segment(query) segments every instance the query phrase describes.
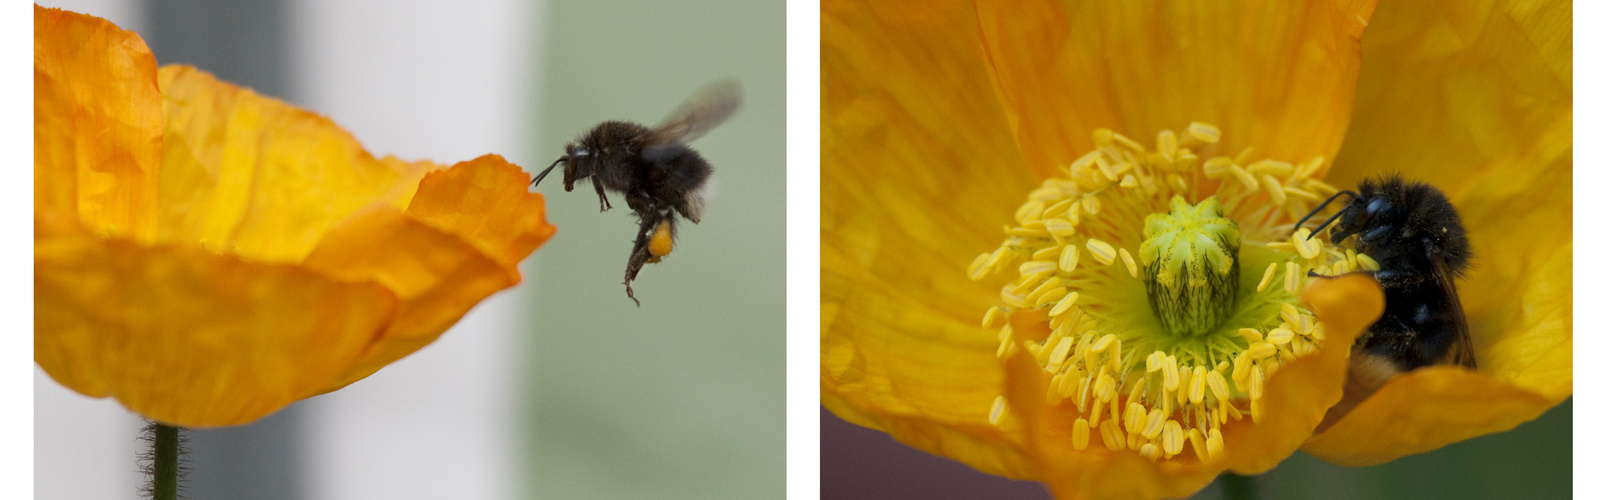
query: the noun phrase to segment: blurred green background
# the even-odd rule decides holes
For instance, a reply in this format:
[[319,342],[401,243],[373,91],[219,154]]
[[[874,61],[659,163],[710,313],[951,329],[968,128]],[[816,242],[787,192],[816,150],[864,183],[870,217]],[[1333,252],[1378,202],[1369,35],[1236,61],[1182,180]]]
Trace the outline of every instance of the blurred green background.
[[526,311],[531,337],[527,381],[525,491],[538,498],[772,498],[784,495],[785,463],[784,234],[785,230],[784,3],[779,1],[558,1],[549,3],[537,68],[539,84],[535,151],[549,158],[528,166],[535,173],[562,154],[563,145],[603,120],[618,119],[654,126],[700,86],[726,76],[738,78],[745,88],[745,103],[733,118],[692,144],[714,167],[718,190],[700,225],[682,223],[676,250],[661,263],[647,265],[634,283],[639,308],[627,298],[621,282],[637,223],[620,195],[609,196],[615,208],[602,214],[590,184],[564,193],[559,170],[536,189],[548,196],[549,220],[559,228],[555,237],[526,264],[533,300]]

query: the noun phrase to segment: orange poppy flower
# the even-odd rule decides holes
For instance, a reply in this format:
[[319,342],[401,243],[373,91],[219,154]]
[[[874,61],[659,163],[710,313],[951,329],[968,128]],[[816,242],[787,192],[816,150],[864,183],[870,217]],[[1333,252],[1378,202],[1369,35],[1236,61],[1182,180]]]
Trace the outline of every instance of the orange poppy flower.
[[165,424],[190,427],[239,425],[261,418],[303,398],[339,389],[431,343],[482,298],[520,282],[517,264],[552,236],[541,195],[527,192],[528,174],[493,154],[446,168],[432,163],[373,158],[348,134],[324,118],[183,66],[158,67],[140,37],[95,17],[35,7],[35,361],[58,382],[89,397],[114,397],[131,410]]
[[[1407,151],[1435,138],[1428,128],[1397,136],[1384,121],[1419,101],[1410,95],[1357,93],[1364,39],[1373,12],[1371,2],[1205,2],[1166,6],[1067,2],[898,4],[827,2],[822,19],[822,404],[847,421],[886,431],[905,443],[1006,477],[1043,480],[1059,495],[1072,498],[1185,496],[1222,471],[1263,473],[1305,443],[1342,391],[1348,345],[1383,307],[1374,285],[1346,280],[1324,283],[1299,279],[1308,268],[1331,274],[1370,268],[1369,259],[1329,243],[1291,238],[1292,223],[1327,195],[1359,178],[1393,170],[1437,183],[1461,206],[1464,218],[1482,261],[1512,259],[1498,269],[1560,269],[1492,301],[1476,270],[1462,288],[1479,355],[1479,374],[1448,367],[1423,370],[1421,376],[1476,377],[1507,385],[1520,376],[1487,371],[1492,365],[1546,377],[1493,419],[1505,424],[1532,418],[1570,393],[1570,340],[1570,281],[1570,199],[1526,198],[1526,187],[1563,195],[1570,182],[1570,142],[1556,143],[1552,130],[1570,132],[1570,90],[1528,119],[1505,151],[1461,151],[1482,170],[1516,188],[1469,200],[1458,183],[1442,183],[1451,162],[1396,163],[1388,151]],[[1543,206],[1566,225],[1522,229],[1551,235],[1547,248],[1479,246],[1488,235],[1535,222],[1478,216],[1505,201],[1496,194]],[[1358,443],[1341,434],[1369,415],[1402,420],[1421,414],[1440,424],[1461,407],[1414,409],[1397,399],[1376,414],[1364,404],[1305,448],[1335,461],[1356,450],[1319,450],[1320,439]],[[1199,233],[1198,246],[1178,246],[1166,229],[1216,227],[1217,216],[1235,221],[1234,229]],[[1237,284],[1237,300],[1175,301],[1179,289],[1202,296],[1231,290],[1193,285],[1211,280]],[[1540,171],[1516,172],[1511,153],[1548,154]],[[1432,449],[1401,446],[1399,436],[1356,447],[1402,454]],[[1466,437],[1499,429],[1481,421],[1444,434]],[[1359,136],[1367,136],[1379,149],[1350,155]],[[1193,223],[1150,221],[1208,211]],[[1434,385],[1446,399],[1477,385],[1449,387]],[[1543,315],[1518,314],[1525,303],[1542,304]],[[1492,334],[1512,340],[1507,350],[1489,345]],[[1436,12],[1467,24],[1457,7]],[[1517,319],[1549,322],[1543,329],[1523,327]],[[1437,122],[1449,122],[1448,108],[1433,108]],[[1349,119],[1375,118],[1362,133]],[[1487,17],[1489,3],[1464,6]],[[1438,167],[1437,176],[1413,169]]]

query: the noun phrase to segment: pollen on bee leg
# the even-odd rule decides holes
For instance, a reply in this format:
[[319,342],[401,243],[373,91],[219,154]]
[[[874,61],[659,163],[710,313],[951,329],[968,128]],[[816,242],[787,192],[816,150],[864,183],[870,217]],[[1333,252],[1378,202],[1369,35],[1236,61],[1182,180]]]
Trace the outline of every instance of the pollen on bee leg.
[[996,426],[1000,423],[1005,414],[1007,405],[1006,399],[1002,395],[995,397],[995,398],[991,406],[989,417],[989,423]]

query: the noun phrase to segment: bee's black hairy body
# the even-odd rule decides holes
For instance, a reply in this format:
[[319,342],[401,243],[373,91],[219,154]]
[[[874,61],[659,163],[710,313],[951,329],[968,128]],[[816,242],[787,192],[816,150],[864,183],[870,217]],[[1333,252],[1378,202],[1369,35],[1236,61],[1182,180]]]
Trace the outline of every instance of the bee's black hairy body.
[[623,195],[627,205],[638,215],[672,209],[696,222],[701,215],[690,203],[688,195],[695,192],[712,176],[712,167],[693,149],[683,144],[652,145],[648,143],[653,130],[639,124],[621,121],[610,121],[600,124],[568,146],[564,158],[566,191],[572,191],[576,182],[590,179],[595,185],[603,211],[612,207],[605,192],[610,191]]
[[676,235],[676,214],[698,224],[711,192],[712,166],[686,143],[706,133],[730,117],[741,104],[740,84],[733,80],[721,80],[700,89],[658,126],[650,127],[627,121],[606,121],[595,126],[565,147],[564,155],[534,178],[531,184],[538,185],[557,165],[563,165],[565,191],[573,191],[577,182],[590,180],[598,197],[601,211],[612,208],[608,192],[622,196],[640,224],[627,265],[624,283],[629,297],[636,301],[631,284],[645,264],[657,262],[673,248]]
[[1387,288],[1417,283],[1428,279],[1441,263],[1455,278],[1463,274],[1471,257],[1471,250],[1457,212],[1440,190],[1425,183],[1406,181],[1396,175],[1362,181],[1358,196],[1346,206],[1331,235],[1332,241],[1340,241],[1352,234],[1357,236],[1356,250],[1366,254],[1378,262],[1381,268],[1374,276]]
[[1374,387],[1394,375],[1432,364],[1451,363],[1476,368],[1467,329],[1454,281],[1466,271],[1472,252],[1458,214],[1443,193],[1431,185],[1392,176],[1364,180],[1350,201],[1336,214],[1330,240],[1336,243],[1354,235],[1354,249],[1376,260],[1379,270],[1372,273],[1384,290],[1386,310],[1358,342],[1352,355],[1352,374],[1369,379],[1363,383]]

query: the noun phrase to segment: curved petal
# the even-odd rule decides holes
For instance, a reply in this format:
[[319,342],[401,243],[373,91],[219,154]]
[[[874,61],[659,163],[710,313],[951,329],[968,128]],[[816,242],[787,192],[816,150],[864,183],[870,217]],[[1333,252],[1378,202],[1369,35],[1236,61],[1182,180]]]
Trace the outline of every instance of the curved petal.
[[971,5],[964,2],[826,2],[822,15],[822,404],[848,421],[883,430],[914,447],[948,456],[991,473],[1020,478],[1030,470],[1015,437],[988,424],[990,406],[1003,387],[995,334],[980,328],[979,318],[997,298],[997,288],[968,281],[965,268],[977,254],[995,248],[999,221],[1008,221],[1020,198],[1036,186],[1022,167],[986,72]]
[[[1347,368],[1348,349],[1324,347],[1316,355],[1298,359],[1282,367],[1267,380],[1264,399],[1265,414],[1257,424],[1247,418],[1224,425],[1225,454],[1200,462],[1189,452],[1159,463],[1148,461],[1132,450],[1112,452],[1096,442],[1080,452],[1072,448],[1072,431],[1077,415],[1073,405],[1065,402],[1059,407],[1042,406],[1043,371],[1032,360],[1011,361],[1020,368],[1012,370],[1011,385],[1034,384],[1040,389],[1011,390],[1011,406],[1034,416],[1025,424],[1038,459],[1039,477],[1061,498],[1142,498],[1183,497],[1198,491],[1227,469],[1246,474],[1265,473],[1294,452],[1321,421],[1328,408],[1341,399],[1343,375]],[[1323,346],[1346,346],[1381,314],[1383,307],[1382,292],[1374,280],[1362,275],[1351,275],[1331,280],[1318,280],[1303,297],[1328,330]]]
[[407,212],[380,206],[336,225],[303,263],[306,267],[348,282],[376,282],[396,293],[401,302],[395,318],[362,357],[324,390],[330,392],[361,379],[432,342],[485,297],[520,282],[517,264],[550,238],[556,229],[546,222],[544,196],[528,192],[529,174],[493,154],[424,176]]
[[1310,439],[1302,449],[1308,453],[1337,464],[1348,466],[1367,466],[1383,463],[1405,455],[1430,451],[1455,442],[1486,434],[1505,431],[1536,417],[1557,403],[1509,383],[1492,379],[1452,366],[1432,366],[1412,371],[1391,380],[1326,431]]
[[43,369],[64,386],[93,397],[113,396],[129,409],[169,425],[200,427],[236,425],[255,420],[311,395],[341,374],[366,348],[395,312],[396,300],[390,292],[372,283],[340,283],[293,266],[251,263],[192,247],[140,245],[127,240],[98,238],[66,218],[35,218],[35,359]]
[[147,241],[154,236],[162,138],[162,100],[156,82],[156,61],[138,34],[122,30],[101,18],[34,6],[34,192],[36,212],[52,211],[76,216],[89,231]]
[[1529,323],[1513,327],[1517,332],[1478,352],[1480,372],[1474,373],[1455,367],[1427,367],[1394,378],[1361,402],[1354,409],[1306,443],[1303,451],[1339,465],[1362,466],[1384,463],[1406,455],[1434,450],[1466,439],[1507,430],[1535,418],[1572,394],[1572,317],[1570,277],[1573,268],[1570,248],[1551,261],[1540,265],[1532,279],[1568,282],[1569,287],[1530,286],[1523,302],[1537,305],[1522,312]]
[[[1475,423],[1462,416],[1369,403],[1313,440],[1307,451],[1337,463],[1379,463],[1472,437],[1501,431],[1535,417],[1572,394],[1572,116],[1570,3],[1486,0],[1429,5],[1395,1],[1378,10],[1364,43],[1366,60],[1357,94],[1353,127],[1329,179],[1336,185],[1351,185],[1363,177],[1394,171],[1440,186],[1458,209],[1475,253],[1471,269],[1458,285],[1470,329],[1479,367],[1477,378],[1461,381],[1491,400]],[[1388,397],[1399,404],[1454,408],[1463,394],[1441,389],[1443,373],[1390,382],[1375,398]],[[1413,429],[1444,425],[1460,426],[1425,436],[1372,435],[1375,430],[1347,422],[1351,418],[1361,422],[1393,417],[1389,428]]]
[[404,209],[423,173],[439,167],[428,162],[410,164],[392,159],[378,160],[369,155],[350,134],[323,117],[226,82],[189,66],[166,66],[159,71],[167,118],[161,186],[160,241],[182,244],[200,244],[206,248],[233,253],[254,261],[292,263],[302,260],[336,223],[374,203]]
[[1360,37],[1373,8],[1372,0],[1333,0],[1318,2],[1084,2],[1080,1],[978,2],[981,29],[994,76],[1027,163],[1041,177],[1094,148],[1090,133],[1099,127],[1123,131],[1143,142],[1164,129],[1177,129],[1197,120],[1219,125],[1228,152],[1252,146],[1263,156],[1301,162],[1316,156],[1333,157],[1343,137],[1360,64]]

